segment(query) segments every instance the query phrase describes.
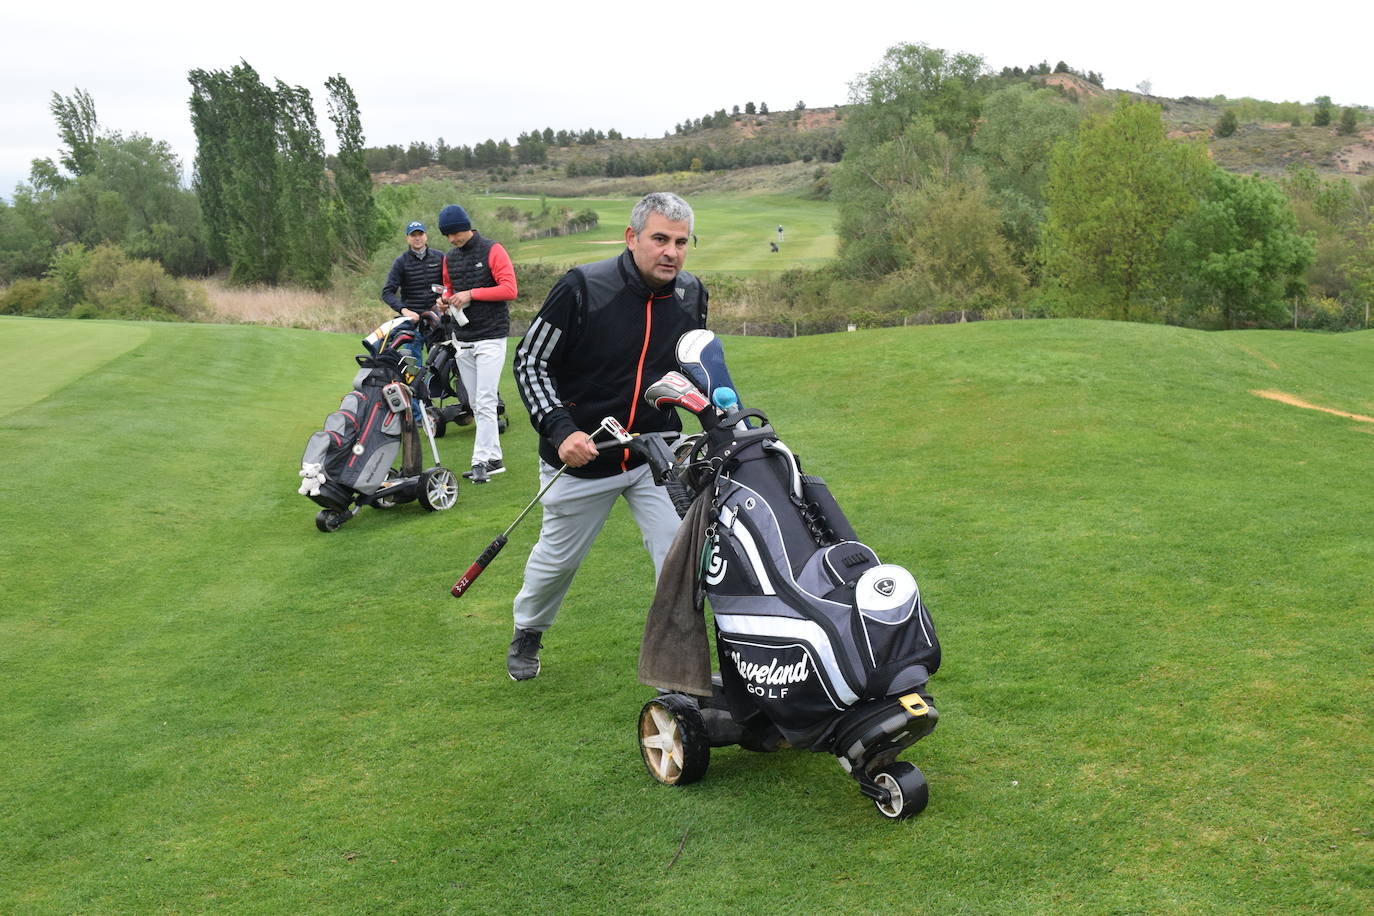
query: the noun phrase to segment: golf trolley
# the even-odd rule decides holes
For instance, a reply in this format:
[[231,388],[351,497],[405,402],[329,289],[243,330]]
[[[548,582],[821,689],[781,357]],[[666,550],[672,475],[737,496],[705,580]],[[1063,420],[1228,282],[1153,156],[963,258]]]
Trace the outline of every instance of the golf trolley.
[[757,752],[789,747],[831,753],[883,816],[899,820],[921,812],[928,802],[928,786],[920,769],[896,756],[933,730],[939,717],[926,683],[939,666],[941,649],[914,578],[905,568],[884,563],[856,534],[821,478],[808,475],[760,410],[740,408],[718,341],[710,331],[693,331],[679,341],[677,356],[684,373],[670,373],[648,389],[645,399],[656,406],[683,408],[699,417],[704,431],[678,443],[671,453],[646,441],[640,447],[686,520],[678,537],[694,538],[689,556],[698,558],[695,587],[711,602],[717,663],[707,696],[663,690],[641,708],[636,735],[648,773],[665,785],[685,785],[702,779],[712,748],[734,744]]
[[[404,502],[417,501],[427,511],[450,510],[458,498],[458,481],[453,472],[441,465],[430,417],[424,403],[413,356],[400,349],[413,339],[413,322],[397,318],[363,341],[369,352],[355,357],[359,368],[351,390],[307,442],[302,460],[300,493],[323,507],[316,515],[316,527],[322,532],[333,532],[367,506],[386,510]],[[421,429],[428,440],[434,459],[434,465],[424,468]],[[394,466],[399,452],[399,469]]]

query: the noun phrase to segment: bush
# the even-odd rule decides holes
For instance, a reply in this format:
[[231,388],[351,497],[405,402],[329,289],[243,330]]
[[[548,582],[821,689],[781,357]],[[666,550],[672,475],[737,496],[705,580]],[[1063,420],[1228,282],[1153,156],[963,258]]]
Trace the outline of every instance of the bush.
[[1214,130],[1216,137],[1221,138],[1229,137],[1235,135],[1238,125],[1237,118],[1234,112],[1228,109],[1221,116]]
[[26,278],[14,281],[0,295],[0,314],[51,317],[55,305],[56,293],[52,281]]

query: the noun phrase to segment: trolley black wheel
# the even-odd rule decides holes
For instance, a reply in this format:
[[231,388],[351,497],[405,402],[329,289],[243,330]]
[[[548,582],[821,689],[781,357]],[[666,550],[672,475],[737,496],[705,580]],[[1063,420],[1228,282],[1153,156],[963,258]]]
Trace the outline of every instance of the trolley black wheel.
[[419,481],[418,500],[426,511],[443,511],[450,508],[456,503],[458,496],[458,481],[452,471],[441,466],[437,466],[422,473]]
[[498,434],[504,434],[507,430],[509,426],[509,420],[506,416],[502,415],[498,417]]
[[706,771],[709,762],[710,742],[701,712],[696,702],[685,694],[669,693],[652,699],[642,707],[637,728],[642,759],[649,773],[659,782],[669,785],[685,785],[699,781]]
[[443,438],[447,429],[447,422],[442,413],[438,410],[431,410],[430,415],[434,426],[434,430],[433,434],[435,438]]
[[880,769],[873,774],[874,781],[889,792],[890,799],[887,805],[875,799],[875,806],[883,816],[896,820],[904,819],[918,814],[926,808],[929,798],[928,783],[919,768],[905,761],[897,761]]
[[333,532],[339,528],[350,515],[346,512],[330,509],[323,509],[315,516],[315,523],[318,530],[325,533]]

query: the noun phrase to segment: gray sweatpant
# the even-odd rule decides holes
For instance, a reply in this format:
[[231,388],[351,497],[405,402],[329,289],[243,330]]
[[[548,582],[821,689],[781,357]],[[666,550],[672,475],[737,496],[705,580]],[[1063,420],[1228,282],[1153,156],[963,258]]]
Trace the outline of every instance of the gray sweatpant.
[[[619,496],[624,495],[643,537],[643,542],[653,561],[656,579],[681,520],[662,486],[655,485],[647,465],[607,478],[583,479],[564,474],[550,487],[543,500],[543,520],[539,539],[526,562],[523,585],[514,602],[514,623],[519,629],[546,630],[552,625],[575,574],[585,558]],[[557,470],[540,461],[541,487]]]

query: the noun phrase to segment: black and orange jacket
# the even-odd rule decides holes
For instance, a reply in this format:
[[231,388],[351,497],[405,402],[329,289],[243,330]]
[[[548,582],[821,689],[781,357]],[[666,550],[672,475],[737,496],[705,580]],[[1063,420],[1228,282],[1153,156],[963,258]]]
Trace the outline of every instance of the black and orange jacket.
[[[642,279],[627,248],[620,256],[572,269],[555,285],[517,348],[514,360],[514,377],[533,425],[540,435],[540,456],[549,466],[561,467],[556,446],[576,430],[594,432],[605,416],[613,416],[633,433],[680,430],[682,425],[675,409],[657,410],[643,400],[644,390],[668,371],[678,369],[674,352],[678,338],[687,331],[705,327],[708,299],[706,288],[692,275],[681,271],[672,283],[654,291]],[[579,468],[570,468],[567,473],[580,477],[607,477],[643,463],[641,457],[616,449]]]

